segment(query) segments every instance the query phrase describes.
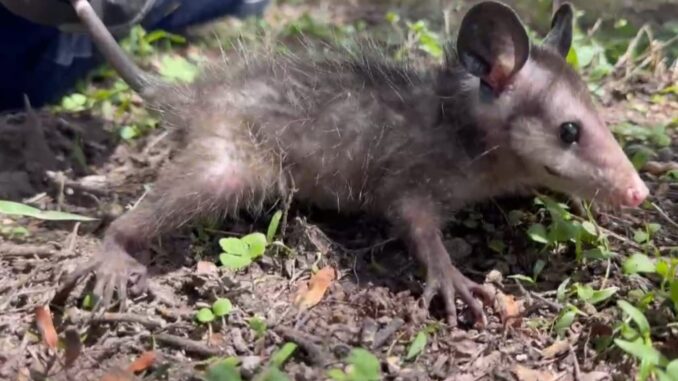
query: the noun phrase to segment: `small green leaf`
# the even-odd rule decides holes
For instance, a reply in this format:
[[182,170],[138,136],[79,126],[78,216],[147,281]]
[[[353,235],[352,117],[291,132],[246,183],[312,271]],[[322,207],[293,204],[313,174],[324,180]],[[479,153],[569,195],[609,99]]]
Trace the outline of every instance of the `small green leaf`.
[[60,221],[92,221],[96,220],[95,218],[87,217],[75,214],[56,211],[45,211],[20,203],[9,201],[0,201],[0,214],[12,215],[16,215],[35,218],[43,220]]
[[242,380],[236,366],[237,362],[233,361],[228,361],[231,359],[226,359],[215,364],[209,367],[206,373],[205,381],[240,381]]
[[201,308],[196,315],[196,318],[199,322],[204,323],[208,323],[213,321],[215,317],[214,316],[213,312],[208,308]]
[[267,329],[267,325],[265,321],[261,318],[257,316],[253,317],[249,320],[249,327],[255,332],[257,337],[261,337],[262,336],[266,333]]
[[266,237],[268,243],[273,242],[274,238],[277,233],[280,221],[282,217],[283,213],[282,211],[278,210],[272,217],[268,227]]
[[420,48],[435,58],[440,58],[443,54],[443,50],[439,40],[436,36],[431,33],[422,33],[419,38],[420,44]]
[[217,317],[220,317],[229,315],[232,309],[232,304],[230,300],[226,298],[219,298],[214,302],[212,306],[212,310]]
[[503,241],[494,239],[496,240],[492,240],[488,243],[488,247],[494,251],[500,254],[503,253],[506,248],[506,245]]
[[87,293],[83,299],[82,304],[82,308],[86,310],[92,310],[92,309],[94,306],[94,299],[92,294],[91,293]]
[[670,269],[670,265],[664,260],[659,260],[658,262],[657,260],[655,272],[659,275],[664,279],[671,279],[671,274],[669,274]]
[[166,78],[170,80],[176,80],[184,82],[192,82],[198,73],[198,68],[183,57],[176,55],[171,56],[164,56],[160,62],[159,73]]
[[351,379],[363,381],[377,381],[381,379],[381,366],[379,360],[370,352],[361,348],[354,348],[348,356],[348,362],[354,367]]
[[633,239],[638,243],[643,243],[648,241],[649,239],[649,235],[646,231],[642,230],[636,230],[634,233],[634,235]]
[[674,304],[674,308],[678,313],[678,279],[674,279],[671,283],[670,290],[670,297]]
[[228,238],[223,238],[219,240],[219,246],[223,249],[225,253],[240,256],[248,256],[248,245],[239,238],[230,237]]
[[229,254],[224,253],[219,256],[220,263],[224,266],[230,269],[235,270],[239,270],[247,267],[252,263],[251,259],[247,257]]
[[650,234],[654,235],[655,234],[660,230],[661,230],[661,225],[657,223],[649,223],[648,225],[647,223],[647,228],[650,233]]
[[619,289],[616,287],[610,287],[605,289],[599,290],[595,290],[592,295],[589,301],[592,304],[597,304],[606,300],[616,293]]
[[267,244],[267,240],[265,235],[261,233],[251,233],[241,238],[241,241],[245,243],[249,247],[247,248],[249,257],[253,260],[259,257],[264,254]]
[[666,373],[670,379],[674,381],[678,381],[678,359],[676,359],[672,361],[666,366]]
[[583,251],[583,257],[592,260],[605,260],[611,258],[614,254],[604,248],[599,246],[595,248]]
[[646,163],[650,160],[652,153],[653,152],[648,149],[640,149],[633,154],[631,158],[631,161],[637,171],[644,167]]
[[561,302],[562,303],[566,301],[566,297],[567,287],[570,281],[570,279],[568,276],[558,287],[556,297],[557,301]]
[[532,279],[536,280],[543,270],[546,264],[546,262],[544,260],[540,259],[536,261],[533,268],[533,275]]
[[388,11],[385,17],[385,18],[387,22],[391,24],[395,24],[399,22],[400,18],[398,14],[392,11]]
[[512,274],[514,275],[509,275],[508,278],[516,279],[522,281],[532,284],[535,284],[535,279],[534,281],[531,277],[521,274]]
[[541,224],[538,223],[531,225],[527,232],[528,235],[533,241],[545,244],[551,243],[547,237],[547,233],[545,227]]
[[553,222],[549,228],[548,236],[549,242],[566,242],[577,238],[579,229],[573,223],[562,218],[554,218]]
[[289,377],[282,372],[282,371],[275,367],[269,367],[264,370],[261,374],[257,375],[254,379],[256,381],[289,381]]
[[590,302],[590,301],[593,297],[594,291],[591,286],[577,284],[576,287],[577,294],[579,298],[580,299],[585,302]]
[[592,222],[588,221],[584,221],[581,225],[584,231],[590,235],[594,237],[596,237],[598,234],[597,230],[595,226]]
[[643,342],[639,337],[636,341],[628,341],[620,339],[615,339],[614,342],[617,346],[626,352],[643,361],[645,361],[653,365],[660,365],[667,360],[665,360],[660,352],[650,345]]
[[635,253],[624,262],[623,266],[623,270],[625,274],[647,273],[654,273],[656,269],[656,265],[654,261],[646,255],[639,253]]
[[295,343],[289,342],[286,343],[277,351],[271,356],[270,363],[273,366],[278,367],[282,367],[284,364],[296,350],[298,346]]
[[345,372],[340,369],[331,369],[327,371],[327,376],[333,380],[336,381],[348,381],[349,379]]
[[594,46],[588,45],[580,46],[577,50],[577,56],[579,65],[583,68],[589,66],[593,59],[596,54],[596,50]]
[[579,64],[578,56],[574,46],[571,46],[571,47],[566,57],[566,62],[572,66],[575,70],[579,70],[580,65]]
[[410,345],[405,360],[410,360],[414,358],[420,354],[426,346],[428,338],[426,332],[420,331]]
[[62,105],[63,109],[70,112],[74,112],[83,111],[87,102],[87,98],[85,95],[78,93],[73,93],[73,94],[66,96],[62,99]]
[[560,316],[560,318],[556,321],[554,325],[554,329],[559,336],[563,336],[563,335],[572,324],[576,316],[576,311],[569,310]]
[[139,136],[140,135],[139,131],[136,127],[132,126],[124,126],[120,131],[120,136],[125,140],[131,140]]
[[623,300],[618,300],[617,304],[636,324],[642,335],[649,335],[650,331],[650,327],[648,322],[646,318],[643,313],[634,306],[627,302]]

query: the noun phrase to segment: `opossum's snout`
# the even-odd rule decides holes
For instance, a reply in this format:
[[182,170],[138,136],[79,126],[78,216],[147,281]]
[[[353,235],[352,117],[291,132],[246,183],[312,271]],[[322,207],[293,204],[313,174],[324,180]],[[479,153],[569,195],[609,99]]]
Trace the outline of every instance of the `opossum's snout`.
[[641,205],[645,200],[649,194],[649,190],[646,185],[637,174],[633,178],[632,183],[623,195],[620,204],[625,205],[631,207],[637,207]]

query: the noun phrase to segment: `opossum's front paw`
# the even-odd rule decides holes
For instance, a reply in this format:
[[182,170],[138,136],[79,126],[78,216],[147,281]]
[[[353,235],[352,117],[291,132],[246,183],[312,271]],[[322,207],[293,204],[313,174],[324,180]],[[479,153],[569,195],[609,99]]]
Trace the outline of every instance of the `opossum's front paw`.
[[422,296],[422,301],[427,311],[431,301],[436,294],[440,294],[446,307],[447,316],[449,325],[453,327],[457,325],[457,314],[455,302],[455,295],[458,293],[463,302],[467,304],[473,314],[476,324],[484,328],[487,324],[487,319],[481,305],[476,298],[480,298],[484,304],[491,305],[494,298],[491,294],[480,285],[464,276],[453,264],[449,263],[445,266],[430,266],[427,270],[427,283]]
[[[147,271],[146,267],[116,245],[105,245],[102,251],[92,260],[82,265],[69,275],[64,288],[74,284],[79,280],[91,274],[95,275],[95,285],[92,292],[94,299],[94,310],[104,311],[110,308],[114,301],[119,302],[119,310],[125,310],[128,293],[132,295],[139,295],[147,290]],[[113,300],[116,293],[118,300]]]
[[146,291],[147,287],[147,268],[128,254],[123,252],[110,255],[113,253],[105,253],[93,271],[96,278],[93,294],[95,301],[95,309],[107,310],[114,301],[113,296],[117,294],[120,310],[125,310],[128,293],[132,295],[138,295]]

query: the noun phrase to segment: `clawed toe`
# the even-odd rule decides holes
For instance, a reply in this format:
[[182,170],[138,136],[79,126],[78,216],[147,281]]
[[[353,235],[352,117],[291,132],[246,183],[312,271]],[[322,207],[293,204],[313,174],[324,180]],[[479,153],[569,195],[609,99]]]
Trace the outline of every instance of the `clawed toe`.
[[[91,275],[95,277],[95,283],[92,293],[94,311],[106,311],[114,304],[119,303],[119,311],[125,310],[129,290],[136,294],[142,294],[146,288],[146,268],[130,257],[97,258],[78,267],[74,272],[67,276],[66,280],[55,296],[55,303],[62,303],[76,284]],[[128,289],[128,283],[132,283],[133,287]]]
[[[443,276],[436,271],[428,276],[427,283],[421,298],[422,306],[428,310],[432,298],[437,294],[442,297],[446,310],[448,324],[453,327],[457,325],[457,313],[455,299],[457,294],[469,308],[473,315],[476,324],[483,328],[487,325],[487,319],[482,306],[483,305],[491,305],[493,298],[487,290],[482,286],[470,280],[455,269],[446,272]],[[481,304],[478,299],[483,302]]]

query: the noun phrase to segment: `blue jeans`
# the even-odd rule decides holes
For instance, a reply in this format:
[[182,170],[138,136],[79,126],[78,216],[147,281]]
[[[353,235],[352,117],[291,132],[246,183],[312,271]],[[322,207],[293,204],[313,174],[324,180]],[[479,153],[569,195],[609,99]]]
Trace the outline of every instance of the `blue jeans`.
[[[83,34],[64,33],[55,28],[36,24],[17,16],[0,6],[0,111],[19,109],[23,108],[23,94],[28,95],[32,105],[38,107],[58,101],[64,94],[73,88],[77,81],[102,62],[89,38]],[[148,30],[161,29],[172,32],[178,32],[187,27],[209,21],[225,15],[244,16],[261,13],[269,0],[179,0],[180,6],[174,10],[176,0],[158,0],[142,22],[142,26]],[[166,12],[169,6],[174,9],[171,13]]]

